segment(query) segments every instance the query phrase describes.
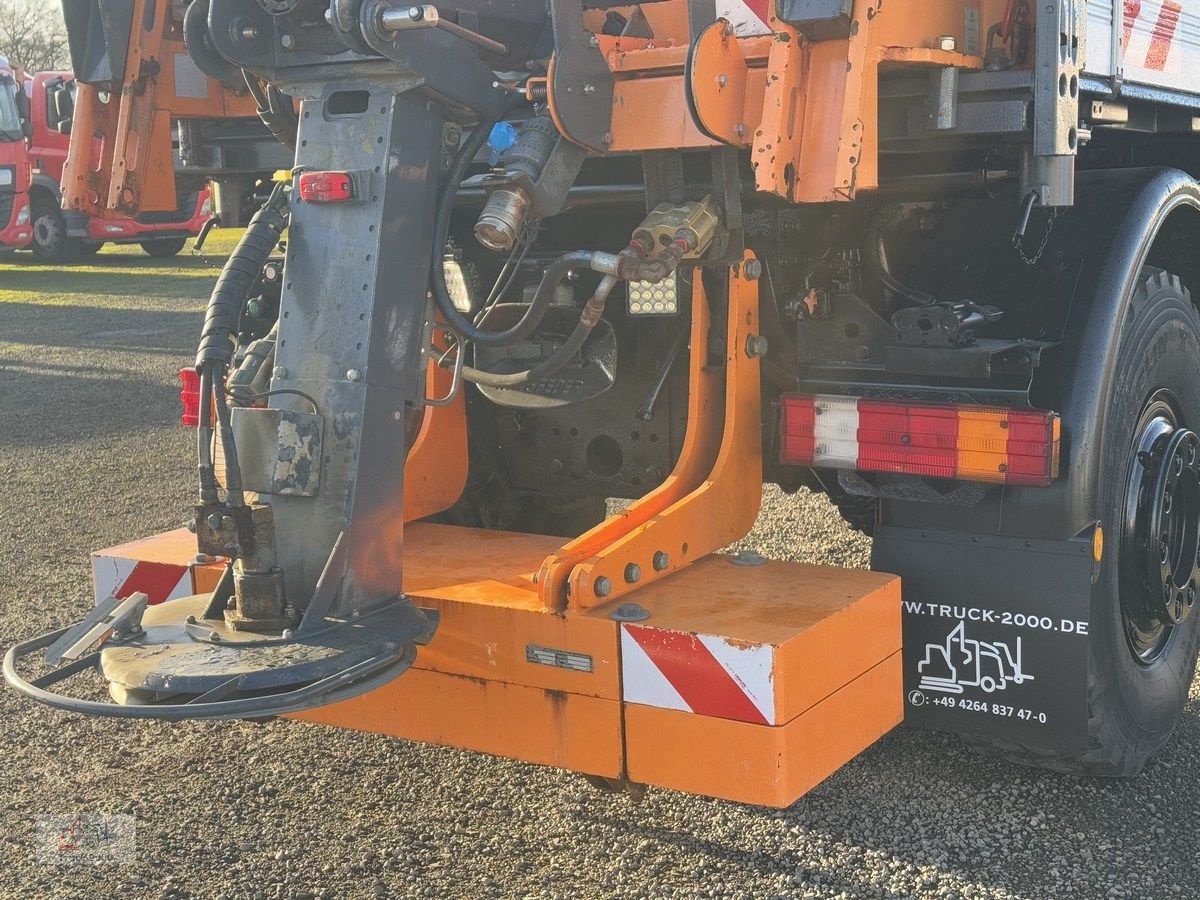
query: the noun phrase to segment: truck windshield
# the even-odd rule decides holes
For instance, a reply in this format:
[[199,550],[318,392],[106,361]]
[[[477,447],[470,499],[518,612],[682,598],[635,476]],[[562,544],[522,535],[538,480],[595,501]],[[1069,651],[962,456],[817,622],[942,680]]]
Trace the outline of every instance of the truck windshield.
[[13,80],[7,76],[2,76],[0,80],[0,141],[11,142],[23,139],[16,98],[16,92],[19,88]]

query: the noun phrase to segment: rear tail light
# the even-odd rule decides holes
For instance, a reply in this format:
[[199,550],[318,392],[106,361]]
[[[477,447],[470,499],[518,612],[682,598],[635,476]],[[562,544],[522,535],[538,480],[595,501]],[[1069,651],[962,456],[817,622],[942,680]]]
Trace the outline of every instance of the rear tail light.
[[305,172],[300,175],[298,183],[298,191],[304,201],[317,203],[344,202],[354,199],[353,180],[351,174],[347,172],[323,171],[325,172]]
[[921,476],[1046,487],[1058,475],[1061,423],[1057,413],[965,405],[920,405],[827,395],[787,395],[781,399],[780,456],[782,463],[828,468],[909,474]]
[[186,427],[198,427],[199,423],[200,391],[200,374],[193,368],[184,368],[178,371],[181,387],[180,396],[182,411],[180,420],[182,425]]

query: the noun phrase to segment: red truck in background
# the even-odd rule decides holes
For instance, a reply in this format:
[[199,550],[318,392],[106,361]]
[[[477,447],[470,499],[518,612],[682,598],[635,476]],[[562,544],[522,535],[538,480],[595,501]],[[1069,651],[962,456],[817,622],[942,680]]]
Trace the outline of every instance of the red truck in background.
[[31,251],[43,261],[60,261],[96,253],[105,243],[138,244],[152,257],[170,257],[182,250],[188,238],[198,235],[212,213],[208,189],[181,191],[176,211],[144,214],[136,218],[101,219],[62,209],[61,179],[70,141],[76,85],[71,72],[42,72],[25,81],[25,88],[31,111],[32,135],[29,153],[33,168],[30,192],[32,227]]
[[31,173],[25,138],[31,133],[28,105],[13,70],[5,57],[0,56],[0,255],[5,255],[14,250],[28,245],[32,238],[29,195]]

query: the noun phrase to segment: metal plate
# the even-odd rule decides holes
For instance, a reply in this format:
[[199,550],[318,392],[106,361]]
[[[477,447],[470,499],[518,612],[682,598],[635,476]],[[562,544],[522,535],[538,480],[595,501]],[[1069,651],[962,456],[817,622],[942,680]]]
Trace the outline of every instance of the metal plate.
[[999,737],[1031,747],[1068,751],[1083,751],[1087,740],[1087,650],[1093,561],[1090,541],[1040,541],[885,527],[875,537],[872,568],[902,575],[903,599],[905,722],[917,726],[974,735]]

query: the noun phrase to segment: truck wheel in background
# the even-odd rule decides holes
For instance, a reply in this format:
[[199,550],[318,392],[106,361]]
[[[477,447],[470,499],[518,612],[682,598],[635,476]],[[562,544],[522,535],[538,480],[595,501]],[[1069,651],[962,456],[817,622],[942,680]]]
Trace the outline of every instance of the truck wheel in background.
[[187,241],[186,237],[171,239],[141,242],[140,246],[149,256],[157,258],[164,258],[173,257],[183,250]]
[[36,257],[46,262],[65,262],[73,260],[79,255],[81,242],[77,239],[69,237],[65,217],[52,198],[39,192],[32,200],[33,238],[30,248]]
[[1177,276],[1146,266],[1131,301],[1117,351],[1114,393],[1105,418],[1102,443],[1103,554],[1098,576],[1092,588],[1088,656],[1088,745],[1083,756],[1067,756],[990,739],[971,738],[974,746],[993,750],[1014,761],[1072,773],[1102,776],[1136,775],[1160,750],[1181,718],[1196,667],[1200,627],[1198,554],[1200,550],[1200,431],[1200,316]]

